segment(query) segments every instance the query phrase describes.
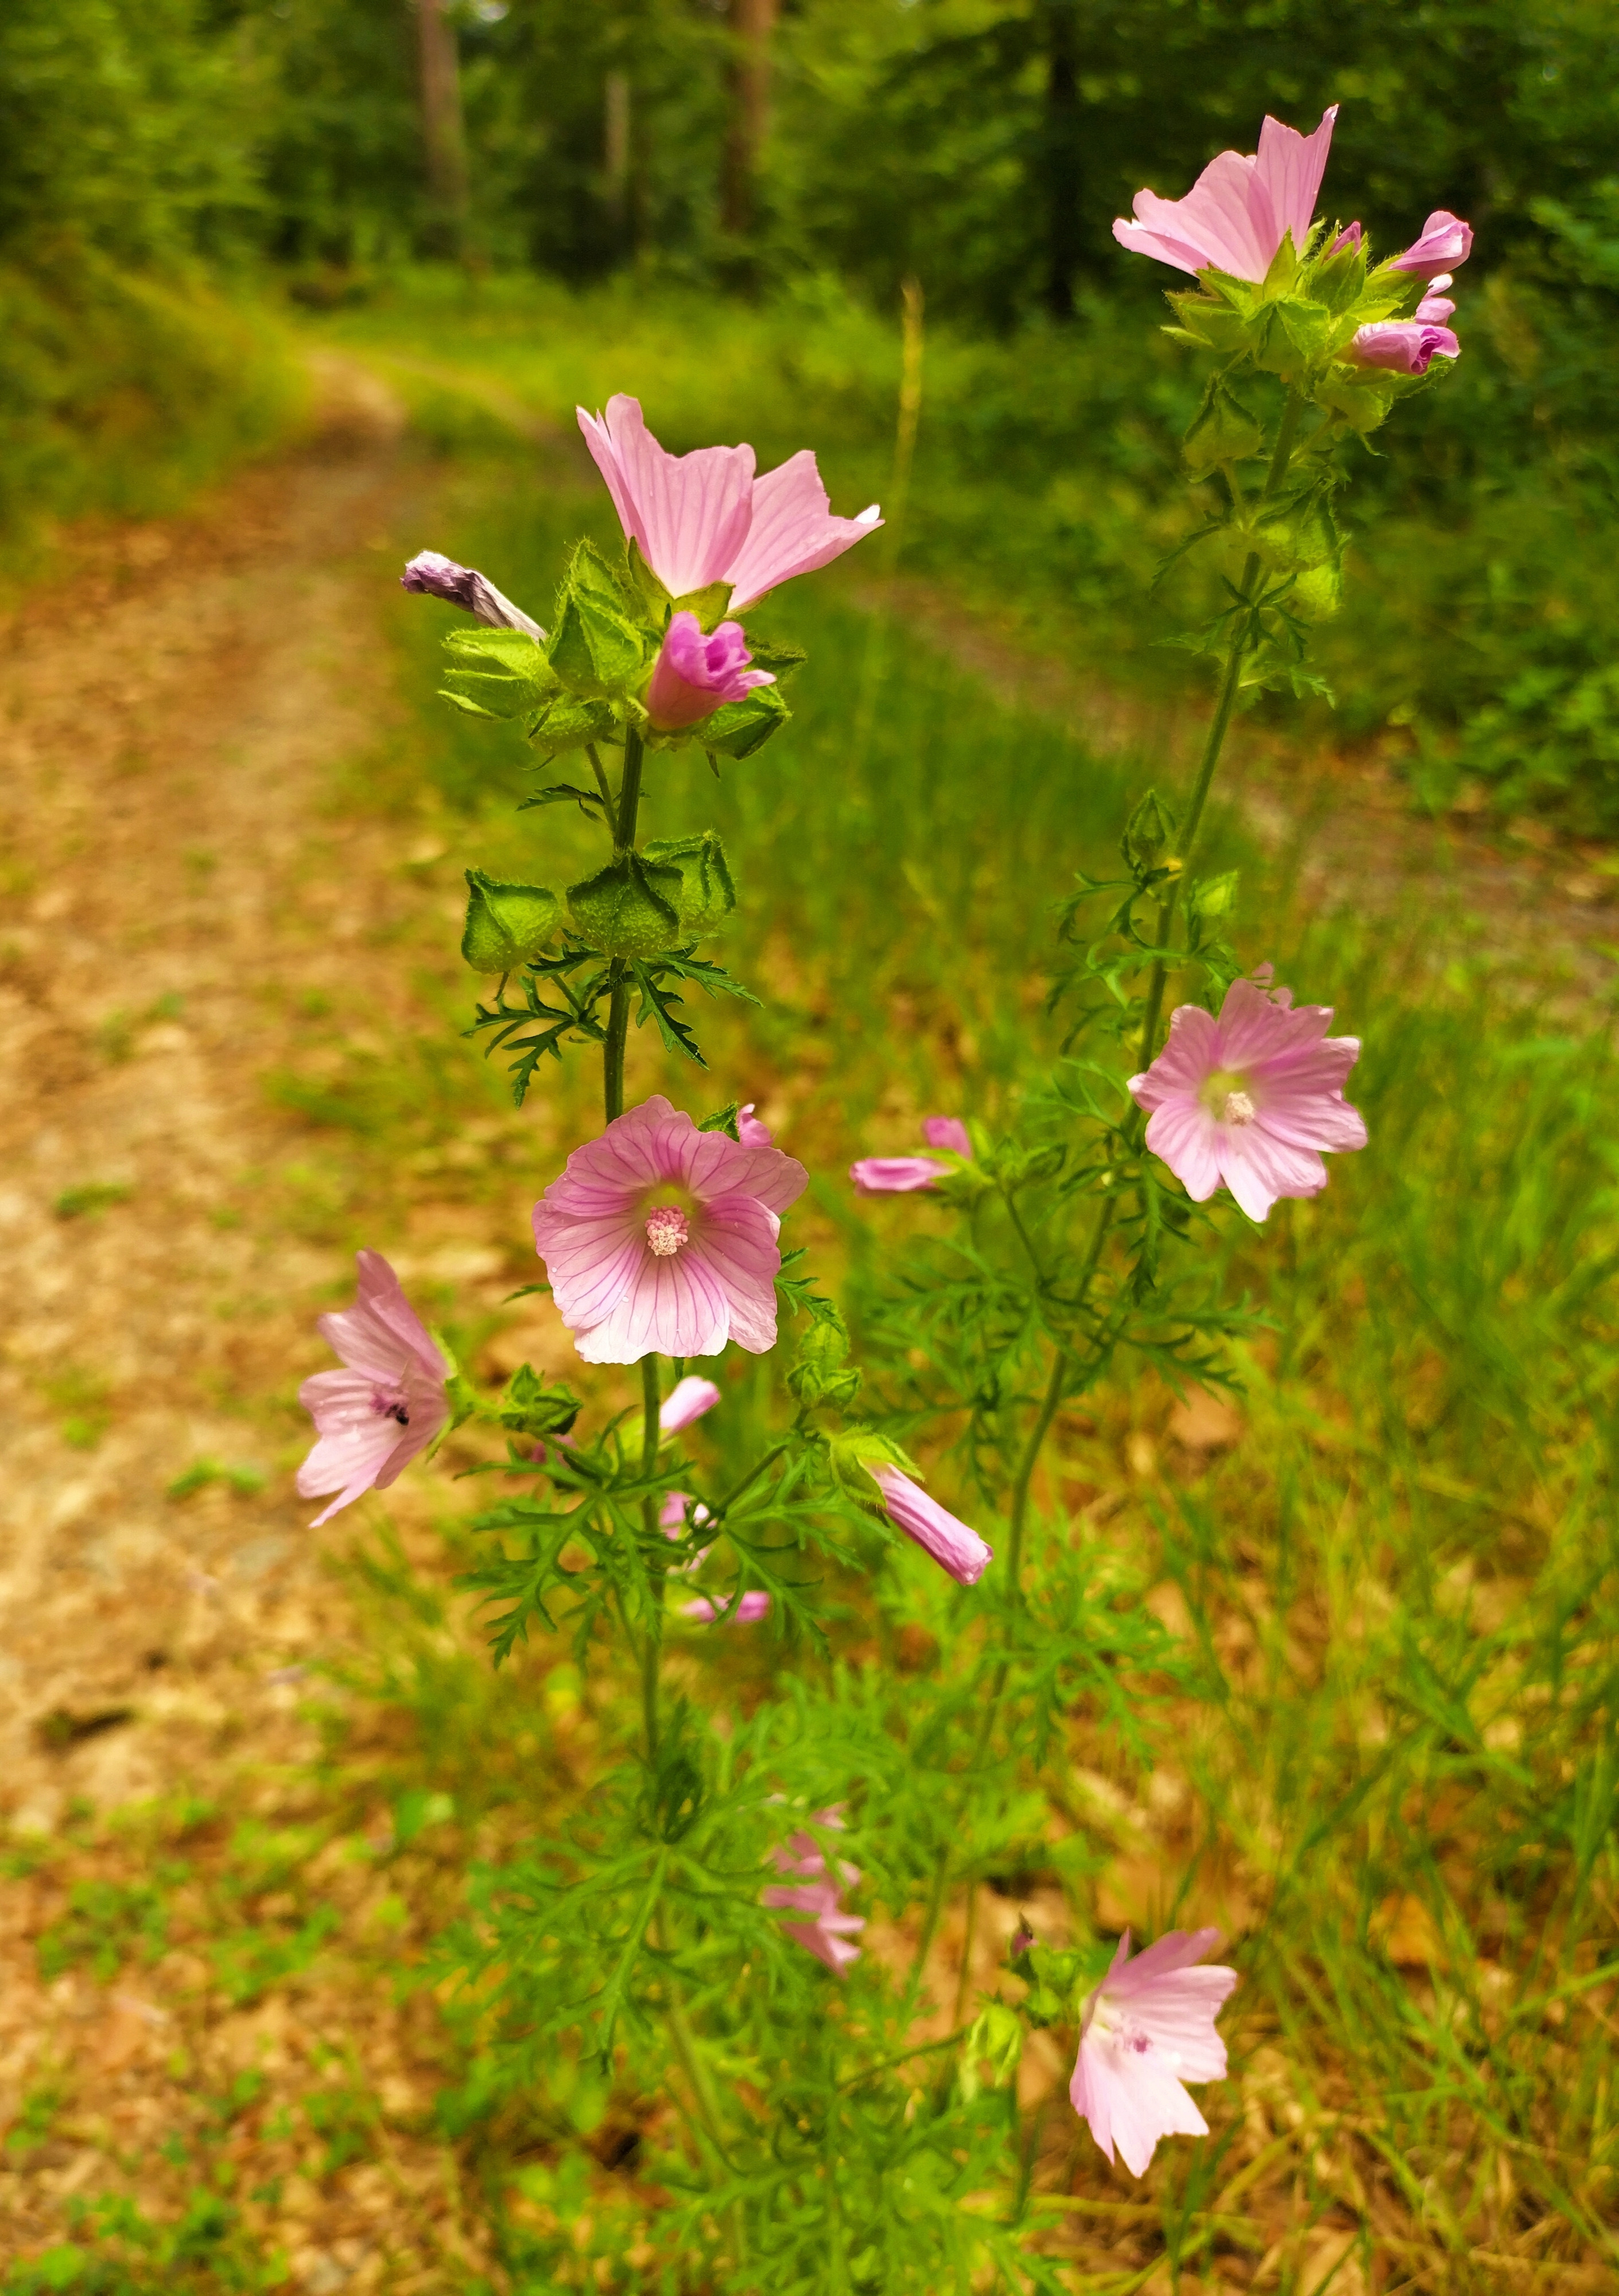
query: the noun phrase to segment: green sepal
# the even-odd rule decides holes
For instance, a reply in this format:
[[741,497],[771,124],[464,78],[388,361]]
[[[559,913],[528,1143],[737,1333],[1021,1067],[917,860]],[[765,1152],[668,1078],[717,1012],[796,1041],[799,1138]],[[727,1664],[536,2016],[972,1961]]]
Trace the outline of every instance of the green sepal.
[[1122,857],[1138,876],[1145,876],[1155,869],[1175,833],[1175,815],[1151,787],[1139,800],[1128,817],[1121,840]]
[[827,1439],[827,1456],[833,1473],[839,1484],[871,1513],[884,1513],[880,1490],[872,1479],[870,1468],[888,1464],[920,1480],[921,1470],[893,1439],[864,1426],[844,1431]]
[[1188,890],[1188,912],[1196,921],[1207,922],[1228,917],[1236,910],[1240,872],[1231,870],[1207,879],[1194,881]]
[[640,608],[650,623],[661,634],[666,627],[675,603],[666,586],[647,564],[634,537],[627,538],[624,551],[625,586],[634,605]]
[[557,893],[547,888],[495,881],[480,869],[468,869],[465,873],[470,890],[461,950],[466,963],[481,974],[507,974],[527,964],[554,935],[562,917],[562,903]]
[[526,1362],[513,1373],[493,1414],[499,1423],[511,1432],[537,1439],[548,1436],[566,1436],[572,1429],[584,1405],[566,1386],[545,1386]]
[[453,630],[444,638],[444,649],[450,659],[440,696],[470,715],[500,719],[515,718],[537,707],[557,685],[541,644],[525,632],[481,627]]
[[590,598],[616,613],[622,615],[636,603],[613,570],[593,542],[584,537],[575,546],[559,596],[559,611],[566,597]]
[[845,1408],[855,1399],[863,1379],[859,1368],[848,1363],[851,1341],[840,1312],[829,1301],[813,1296],[809,1302],[813,1320],[801,1338],[786,1381],[790,1391],[807,1407],[826,1404]]
[[642,849],[647,864],[660,871],[671,869],[678,873],[679,892],[673,896],[683,939],[711,931],[737,907],[735,890],[723,844],[716,833],[707,831],[683,839],[650,840]]
[[548,649],[548,658],[559,679],[575,694],[591,698],[625,698],[641,683],[645,667],[645,650],[642,635],[619,610],[591,593],[575,593],[566,599]]
[[706,750],[739,760],[754,755],[791,716],[775,686],[758,686],[740,701],[725,704],[695,730]]
[[809,658],[805,649],[789,641],[756,642],[750,636],[748,642],[753,666],[772,672],[780,681],[790,676]]
[[1201,404],[1182,439],[1182,455],[1190,474],[1198,479],[1217,466],[1247,460],[1260,453],[1264,439],[1263,426],[1241,403],[1218,373],[1209,378]]
[[1024,2027],[1015,2010],[996,2000],[986,2005],[964,2038],[957,2074],[957,2087],[964,2102],[972,2103],[985,2086],[995,2089],[1008,2086],[1014,2078],[1022,2057]]
[[603,701],[581,700],[566,692],[558,693],[538,710],[525,728],[527,741],[548,758],[591,743],[620,739],[618,726],[610,705]]
[[699,1132],[722,1132],[740,1144],[739,1119],[740,1104],[733,1101],[722,1109],[711,1113],[699,1121],[697,1127]]
[[689,611],[695,614],[704,633],[710,635],[724,619],[730,602],[732,586],[724,581],[716,581],[695,592],[685,594],[673,601],[673,612]]
[[683,882],[679,869],[648,862],[640,852],[633,851],[621,855],[593,876],[568,889],[570,920],[581,940],[611,956],[647,958],[675,947],[683,936],[678,905]]

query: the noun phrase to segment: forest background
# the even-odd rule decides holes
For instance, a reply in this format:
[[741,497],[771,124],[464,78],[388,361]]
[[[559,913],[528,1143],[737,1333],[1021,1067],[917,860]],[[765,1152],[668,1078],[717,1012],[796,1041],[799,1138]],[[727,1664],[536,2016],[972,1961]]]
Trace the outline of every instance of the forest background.
[[[9,347],[0,513],[74,508],[155,480],[157,433],[177,422],[193,460],[271,419],[245,363],[159,294],[198,273],[323,307],[386,303],[411,266],[454,257],[474,283],[536,273],[585,291],[617,280],[699,317],[717,295],[745,296],[781,311],[782,355],[809,359],[850,308],[892,315],[903,278],[919,280],[938,338],[907,546],[918,569],[944,565],[1101,662],[1142,652],[1137,597],[1182,507],[1174,445],[1193,385],[1152,328],[1158,283],[1113,243],[1108,226],[1142,182],[1171,189],[1266,110],[1303,121],[1342,102],[1334,166],[1377,234],[1446,202],[1476,222],[1468,354],[1458,376],[1359,477],[1353,516],[1368,568],[1328,651],[1351,735],[1392,726],[1426,801],[1558,807],[1589,827],[1619,818],[1619,717],[1607,537],[1614,514],[1619,248],[1614,10],[1599,0],[1350,2],[1324,15],[1294,0],[1149,0],[1132,9],[1057,0],[681,0],[571,7],[558,0],[472,0],[421,12],[387,0],[165,0],[151,8],[15,0],[0,29],[0,283]],[[893,352],[845,334],[822,374],[846,435],[885,443],[891,425]],[[163,319],[216,388],[182,390]]]
[[[1190,657],[1154,642],[1194,618],[1147,603],[1189,513],[1178,443],[1198,380],[1157,331],[1167,276],[1124,255],[1108,230],[1141,184],[1178,193],[1269,111],[1302,127],[1340,102],[1328,205],[1350,202],[1383,247],[1435,207],[1470,217],[1459,367],[1356,461],[1345,603],[1317,655],[1337,699],[1286,714],[1263,701],[1239,734],[1243,802],[1214,826],[1242,877],[1244,960],[1272,956],[1361,1036],[1372,1145],[1317,1202],[1231,1235],[1229,1272],[1262,1319],[1232,1398],[1128,1381],[1056,1431],[1045,1518],[1105,1551],[1175,1647],[1131,1687],[1142,1742],[1132,1751],[1077,1717],[1064,1838],[1091,1845],[1077,1883],[1094,1923],[1217,1920],[1244,1974],[1228,2021],[1233,2078],[1202,2093],[1215,2133],[1137,2187],[1076,2153],[1056,2211],[1077,2289],[1288,2295],[1608,2285],[1618,2252],[1612,896],[1619,824],[1619,5],[1083,0],[12,0],[0,12],[0,599],[19,640],[0,875],[12,1318],[0,1384],[20,1431],[2,1554],[9,1832],[0,1988],[0,2285],[524,2291],[680,2285],[658,2249],[656,2105],[624,2078],[512,2093],[478,2023],[432,1989],[471,1865],[497,1865],[588,1793],[617,1710],[609,1691],[536,1649],[498,1679],[451,1588],[466,1488],[356,1511],[353,1538],[307,1537],[297,1381],[323,1360],[312,1332],[366,1242],[388,1250],[492,1381],[531,1335],[509,1295],[532,1277],[526,1209],[585,1121],[561,1085],[521,1116],[459,1040],[461,865],[531,866],[511,755],[435,698],[442,616],[394,586],[396,563],[425,545],[480,565],[544,616],[567,541],[611,515],[568,432],[574,400],[635,390],[673,448],[748,438],[764,463],[808,444],[842,512],[882,496],[887,536],[792,596],[812,660],[769,766],[729,777],[716,808],[770,1012],[707,1014],[713,1097],[755,1097],[816,1176],[805,1229],[858,1327],[879,1322],[885,1266],[910,1229],[848,1195],[851,1154],[912,1146],[925,1111],[992,1120],[1049,1064],[1062,1033],[1042,1017],[1057,901],[1107,859],[1126,791],[1174,774],[1206,703]],[[927,1669],[950,1622],[920,1581],[883,1596],[888,1680]],[[772,1406],[767,1377],[732,1384],[700,1439],[723,1464]],[[784,1660],[764,1636],[700,1666],[745,1704]],[[907,496],[901,309],[909,282],[926,341]],[[991,1912],[1062,1916],[1053,1873],[999,1874]],[[954,1910],[941,1930],[944,1992],[993,1981]],[[639,1076],[691,1102],[691,1077],[638,1039]]]

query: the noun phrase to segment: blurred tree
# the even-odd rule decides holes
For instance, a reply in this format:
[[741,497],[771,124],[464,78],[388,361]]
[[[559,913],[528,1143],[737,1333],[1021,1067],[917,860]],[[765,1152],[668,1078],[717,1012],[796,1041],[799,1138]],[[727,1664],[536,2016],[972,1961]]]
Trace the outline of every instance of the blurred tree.
[[422,135],[432,234],[439,252],[456,254],[462,250],[467,208],[467,164],[456,28],[447,0],[413,0],[417,16]]
[[261,204],[252,129],[259,87],[252,60],[196,0],[4,0],[0,21],[0,251],[13,258],[73,237],[131,260],[175,259],[198,249],[220,250],[253,227]]

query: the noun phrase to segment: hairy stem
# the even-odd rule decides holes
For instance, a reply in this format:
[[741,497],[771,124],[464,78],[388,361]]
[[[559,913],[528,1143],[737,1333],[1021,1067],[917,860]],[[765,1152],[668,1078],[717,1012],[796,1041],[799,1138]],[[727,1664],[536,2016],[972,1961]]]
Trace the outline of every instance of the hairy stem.
[[[1194,783],[1171,858],[1173,869],[1158,907],[1155,940],[1160,950],[1167,947],[1187,865],[1193,850],[1240,685],[1242,663],[1253,638],[1252,604],[1261,565],[1260,553],[1249,552],[1242,573],[1229,652]],[[1286,473],[1295,446],[1304,402],[1299,391],[1289,392],[1259,501],[1263,503],[1275,493]],[[1150,1063],[1156,1049],[1169,966],[1161,956],[1152,967],[1138,1053],[1138,1066],[1144,1070]]]
[[606,1120],[610,1123],[624,1113],[625,1065],[631,987],[627,965],[624,958],[613,958],[609,968],[609,996],[608,1027],[603,1053],[604,1104]]
[[593,771],[602,800],[605,821],[609,831],[616,838],[617,806],[609,783],[596,747],[593,743],[586,743],[585,752]]
[[[644,1731],[648,1765],[655,1764],[658,1745],[658,1702],[661,1644],[660,1628],[652,1625],[646,1633],[642,1650],[642,1682]],[[660,1386],[658,1357],[650,1352],[642,1359],[643,1412],[642,1472],[649,1478],[655,1471],[660,1434],[659,1419]],[[643,1527],[649,1541],[655,1539],[658,1532],[658,1501],[650,1492],[642,1499]],[[655,1599],[662,1600],[663,1573],[656,1572]]]
[[644,752],[642,739],[634,727],[626,727],[625,761],[621,777],[615,831],[615,850],[620,855],[634,847]]
[[[603,1048],[605,1113],[609,1123],[624,1113],[624,1079],[631,989],[629,969],[625,958],[614,957],[609,968],[609,999],[608,1029]],[[613,826],[616,857],[634,847],[644,752],[641,737],[632,726],[626,729],[625,758],[616,816],[611,807],[611,792],[593,748],[591,760],[609,809],[608,816]]]

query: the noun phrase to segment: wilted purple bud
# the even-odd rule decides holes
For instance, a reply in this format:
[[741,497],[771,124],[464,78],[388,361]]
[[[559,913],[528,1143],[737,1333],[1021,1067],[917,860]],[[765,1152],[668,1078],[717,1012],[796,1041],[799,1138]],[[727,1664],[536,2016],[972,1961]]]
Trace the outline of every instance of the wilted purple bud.
[[1355,220],[1339,233],[1327,251],[1329,257],[1343,251],[1359,247],[1362,238],[1362,228],[1359,221]]
[[1028,1954],[1036,1941],[1034,1934],[1026,1920],[1020,1923],[1010,1941],[1009,1951],[1010,1958],[1014,1961]]
[[495,588],[479,571],[462,566],[437,552],[421,552],[408,563],[400,583],[408,592],[431,595],[467,611],[487,626],[521,631],[542,643],[547,635],[540,626]]

